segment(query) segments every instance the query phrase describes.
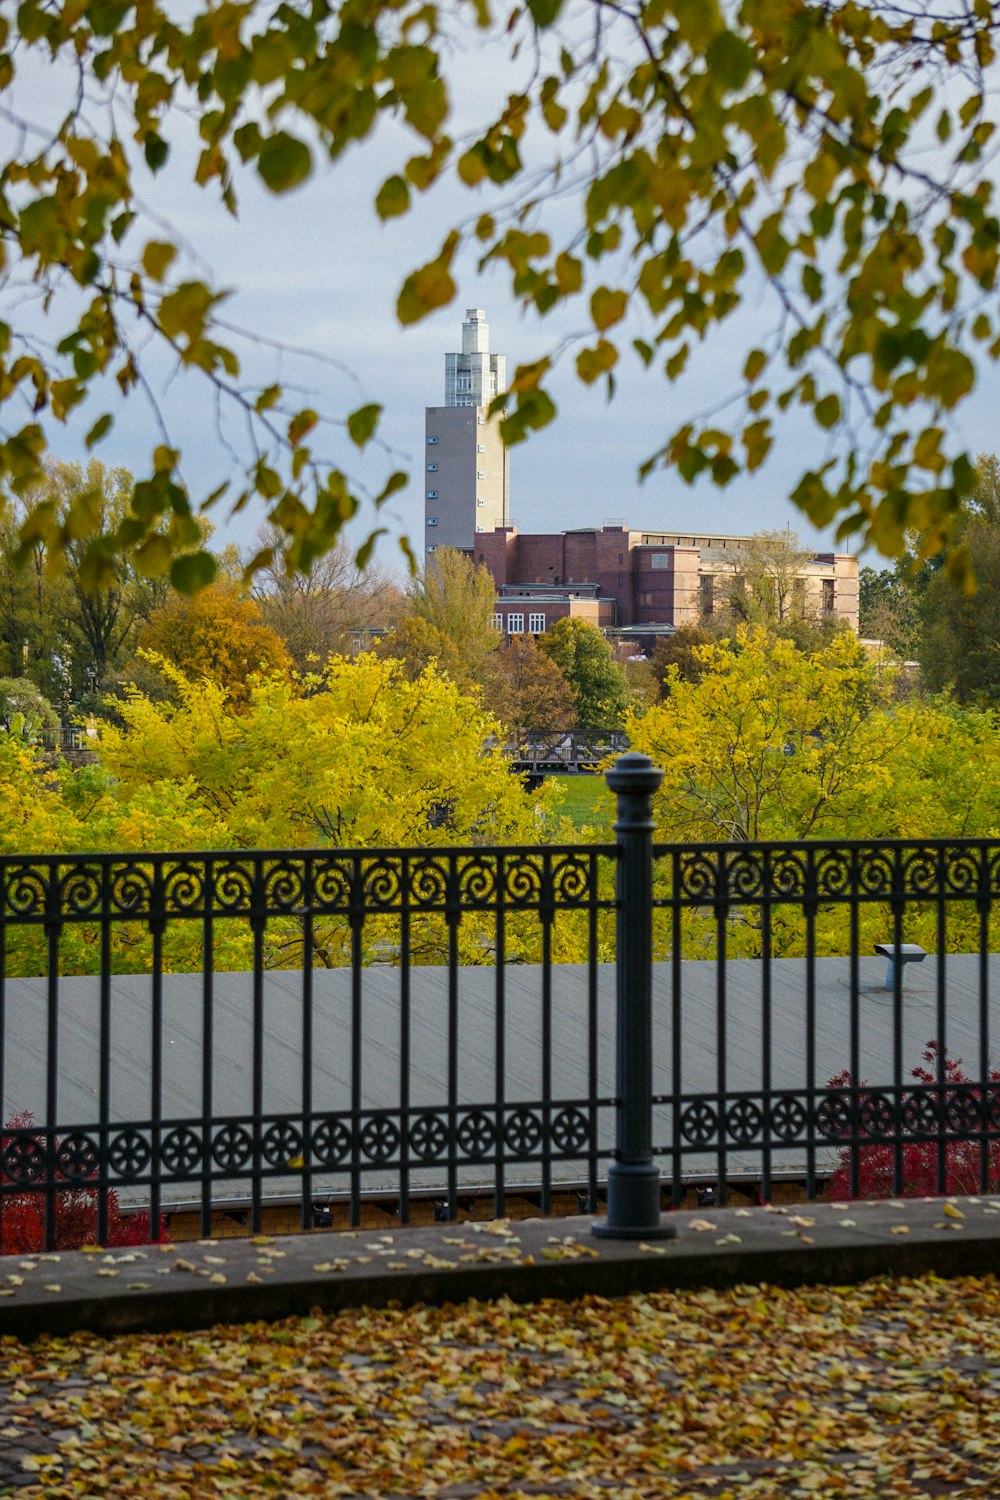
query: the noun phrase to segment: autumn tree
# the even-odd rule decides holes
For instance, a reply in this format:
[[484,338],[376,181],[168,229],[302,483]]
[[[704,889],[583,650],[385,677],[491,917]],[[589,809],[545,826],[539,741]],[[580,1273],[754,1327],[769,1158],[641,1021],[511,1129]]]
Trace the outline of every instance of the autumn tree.
[[789,642],[758,631],[699,649],[705,672],[698,682],[683,682],[674,667],[671,689],[663,704],[628,723],[631,744],[651,755],[666,774],[655,808],[662,835],[680,839],[742,841],[801,838],[971,836],[988,833],[995,824],[995,799],[1000,793],[1000,739],[990,715],[964,712],[953,705],[893,701],[893,672],[848,634],[837,636],[819,652],[806,655]]
[[800,547],[797,537],[786,531],[763,531],[750,536],[740,547],[727,552],[727,568],[715,578],[716,603],[732,623],[750,626],[781,627],[805,616],[816,604],[806,598],[805,568],[812,559],[812,553]]
[[710,631],[702,625],[684,625],[679,627],[670,635],[657,638],[652,655],[652,666],[660,697],[667,696],[674,681],[698,683],[707,669],[705,659],[699,648],[713,644],[719,633]]
[[930,563],[917,564],[905,556],[891,568],[877,569],[867,564],[859,569],[859,634],[861,638],[881,642],[903,660],[915,660],[919,656],[925,625],[926,591],[932,575]]
[[493,710],[508,728],[536,731],[562,731],[572,729],[576,718],[576,706],[572,689],[553,659],[537,645],[533,635],[520,635],[513,638],[497,652],[490,701]]
[[[107,440],[118,412],[107,391],[148,398],[146,340],[246,420],[247,448],[224,492],[188,490],[176,437],[161,439],[138,483],[133,513],[87,552],[88,569],[108,547],[137,549],[142,566],[163,567],[162,527],[174,586],[188,590],[210,581],[215,566],[194,521],[203,508],[263,499],[293,568],[308,568],[357,512],[365,494],[345,453],[372,440],[380,409],[372,402],[342,415],[346,451],[329,453],[319,415],[267,375],[256,385],[242,372],[237,342],[220,314],[225,293],[204,278],[197,247],[163,225],[134,186],[135,156],[176,188],[184,176],[234,214],[241,171],[280,196],[387,132],[393,163],[373,191],[379,215],[395,219],[440,187],[468,189],[474,210],[423,215],[445,231],[399,290],[398,317],[408,325],[456,297],[455,262],[464,246],[509,274],[516,297],[541,315],[563,304],[582,333],[575,351],[578,377],[613,391],[617,366],[630,357],[680,383],[693,345],[742,350],[742,371],[709,415],[682,412],[643,467],[672,466],[686,482],[705,474],[719,485],[762,466],[793,410],[816,429],[791,498],[809,518],[897,554],[909,529],[927,553],[940,549],[973,482],[973,463],[950,419],[1000,352],[994,296],[1000,259],[988,101],[997,22],[990,0],[941,0],[931,8],[888,3],[816,5],[803,0],[678,0],[619,6],[580,0],[535,0],[513,10],[481,0],[441,6],[420,0],[338,0],[320,7],[74,5],[27,0],[2,23],[6,62],[0,86],[11,129],[0,172],[8,276],[0,397],[11,415],[0,449],[0,471],[20,485],[41,479],[48,424],[65,422],[89,399],[87,443]],[[514,371],[503,434],[515,443],[554,417],[550,376],[561,337],[549,353]],[[511,91],[493,107],[483,91],[479,117],[453,102],[468,47],[489,47]],[[97,522],[84,504],[45,519],[48,546],[98,535]],[[46,119],[50,94],[28,91],[36,67],[72,79],[77,102]],[[42,346],[22,286],[42,287],[50,335]],[[200,150],[175,150],[194,112]],[[376,507],[406,480],[394,471],[374,498]],[[970,553],[952,550],[952,570],[962,572]],[[752,300],[747,333],[734,321]]]
[[473,687],[465,668],[457,645],[436,626],[417,614],[404,614],[397,624],[376,641],[372,650],[379,659],[397,661],[408,680],[416,680],[431,666],[460,686]]
[[233,704],[246,704],[250,694],[250,680],[254,674],[281,675],[291,671],[291,658],[281,638],[263,621],[258,603],[231,584],[215,582],[192,598],[174,594],[153,612],[138,635],[139,652],[178,669],[186,677],[193,680],[205,678],[222,688]]
[[1000,704],[1000,459],[992,454],[980,456],[977,465],[977,483],[968,515],[959,528],[957,545],[975,560],[977,588],[973,594],[957,583],[946,568],[936,570],[927,580],[923,598],[923,630],[918,650],[926,685],[932,692],[949,688],[962,703]]
[[493,622],[496,587],[488,568],[476,565],[466,554],[450,548],[440,548],[428,561],[422,572],[412,583],[407,593],[406,602],[408,611],[426,621],[455,646],[469,681],[483,683],[488,678],[501,638]]
[[342,540],[304,572],[290,572],[281,560],[273,527],[260,536],[260,545],[270,547],[275,555],[254,576],[253,593],[264,622],[282,638],[299,672],[307,672],[322,664],[331,653],[341,653],[348,647],[351,630],[390,629],[399,619],[403,606],[401,590],[386,569],[375,562],[360,570],[351,549]]
[[577,728],[584,731],[600,731],[619,727],[632,698],[623,668],[615,660],[611,646],[597,627],[583,620],[567,617],[558,621],[538,639],[538,645],[558,668],[571,689],[575,705]]
[[[367,652],[355,658],[331,657],[320,678],[321,691],[306,691],[285,676],[262,677],[250,686],[247,704],[234,706],[217,682],[177,677],[178,706],[153,703],[136,693],[122,709],[122,727],[105,726],[100,741],[101,760],[114,776],[117,796],[126,805],[145,788],[186,787],[207,816],[225,822],[227,847],[300,847],[322,842],[344,847],[518,841],[538,835],[532,807],[499,748],[496,719],[431,667],[411,681],[398,661],[382,661]],[[436,817],[442,806],[450,809],[446,821]]]

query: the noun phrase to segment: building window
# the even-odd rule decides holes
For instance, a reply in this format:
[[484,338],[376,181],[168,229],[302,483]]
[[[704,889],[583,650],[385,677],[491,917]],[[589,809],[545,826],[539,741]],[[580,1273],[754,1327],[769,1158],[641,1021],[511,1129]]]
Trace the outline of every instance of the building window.
[[431,499],[438,499],[438,492],[435,490],[426,490],[426,498]]
[[427,438],[427,445],[434,445],[438,443],[438,437],[430,434]]
[[666,552],[656,552],[651,554],[650,563],[651,568],[656,569],[667,569],[670,564],[670,554]]
[[492,619],[494,629],[502,632],[504,627],[503,617],[502,613],[494,613]]
[[715,585],[715,575],[705,574],[699,578],[700,600],[700,610],[703,616],[711,616],[714,611]]
[[435,462],[426,464],[427,472],[437,472],[439,465]]
[[485,425],[486,418],[482,416],[477,417],[478,425]]
[[524,632],[524,613],[509,613],[507,621],[508,634],[519,634]]
[[835,581],[832,579],[822,579],[822,608],[824,614],[830,614],[834,612],[835,608]]
[[529,616],[529,632],[534,635],[542,633],[546,630],[545,613],[531,613]]
[[477,498],[477,507],[481,508],[485,506],[485,500],[482,498]]
[[486,478],[485,471],[477,471],[477,479],[481,480]]
[[485,453],[485,446],[480,443],[477,447],[477,452],[481,453]]
[[438,518],[434,517],[428,517],[426,524],[429,526],[436,526],[438,523]]

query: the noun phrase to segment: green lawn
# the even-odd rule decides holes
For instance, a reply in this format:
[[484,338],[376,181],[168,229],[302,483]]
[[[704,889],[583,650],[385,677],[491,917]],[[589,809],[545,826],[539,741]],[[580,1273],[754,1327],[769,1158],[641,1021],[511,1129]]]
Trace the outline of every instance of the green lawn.
[[603,776],[583,773],[559,775],[550,778],[557,782],[562,793],[561,812],[572,821],[578,829],[588,825],[600,828],[604,824],[609,828],[614,814],[614,800],[608,789]]

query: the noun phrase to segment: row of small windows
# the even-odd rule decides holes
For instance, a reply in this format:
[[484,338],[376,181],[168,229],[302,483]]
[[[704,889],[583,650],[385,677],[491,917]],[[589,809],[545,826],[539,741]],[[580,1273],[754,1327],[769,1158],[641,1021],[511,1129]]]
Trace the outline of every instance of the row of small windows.
[[[502,632],[506,629],[506,633],[512,635],[525,633],[525,616],[523,612],[509,612],[506,617],[506,627],[504,614],[499,612],[493,615],[493,625],[496,630]],[[546,629],[546,617],[544,613],[528,613],[528,633],[535,635],[544,633]]]

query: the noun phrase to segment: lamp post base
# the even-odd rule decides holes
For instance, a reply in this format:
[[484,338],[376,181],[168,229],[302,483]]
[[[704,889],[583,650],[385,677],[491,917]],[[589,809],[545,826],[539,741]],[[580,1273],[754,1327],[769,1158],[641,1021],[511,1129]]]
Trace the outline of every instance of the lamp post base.
[[608,1173],[607,1218],[593,1222],[592,1233],[600,1238],[639,1240],[676,1238],[676,1226],[662,1220],[660,1209],[661,1181],[659,1171],[650,1163],[633,1164],[614,1162]]

